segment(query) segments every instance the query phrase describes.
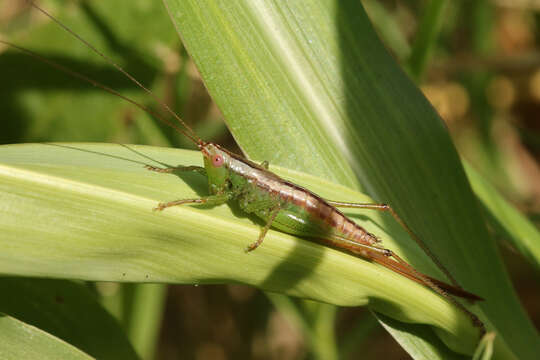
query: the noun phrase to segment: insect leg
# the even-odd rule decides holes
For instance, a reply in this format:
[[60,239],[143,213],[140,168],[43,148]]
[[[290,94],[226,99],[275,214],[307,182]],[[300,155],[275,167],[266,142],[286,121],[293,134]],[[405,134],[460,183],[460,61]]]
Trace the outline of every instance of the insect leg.
[[259,245],[261,245],[267,232],[271,226],[273,222],[280,210],[280,206],[277,206],[271,210],[269,219],[268,220],[266,224],[261,230],[260,234],[256,242],[253,243],[249,245],[248,246],[244,251],[249,252],[256,249]]
[[261,164],[260,165],[264,168],[268,170],[269,168],[269,162],[265,160],[266,161],[261,162]]
[[390,213],[393,217],[407,232],[410,236],[422,249],[431,259],[447,277],[452,283],[455,287],[461,288],[461,287],[449,271],[439,260],[431,251],[428,247],[409,227],[389,205],[385,204],[361,203],[353,203],[333,201],[327,201],[329,204],[336,207],[355,208],[359,208],[383,211]]
[[152,210],[157,211],[161,211],[169,207],[185,204],[204,204],[213,206],[222,204],[226,202],[230,199],[231,195],[227,193],[223,193],[225,194],[221,194],[211,195],[206,197],[194,199],[183,199],[165,203],[159,203],[157,207]]
[[418,271],[391,250],[374,245],[364,244],[342,238],[338,239],[323,239],[323,241],[333,245],[344,245],[350,251],[361,256],[377,263],[391,270],[423,285],[429,288],[442,296],[466,314],[472,321],[474,326],[478,327],[483,335],[486,331],[483,323],[476,315],[471,312],[462,304],[449,294],[451,293],[474,301],[483,299],[476,295],[443,283],[424,274]]
[[198,172],[205,176],[206,176],[206,171],[204,167],[194,166],[186,166],[170,167],[164,168],[156,167],[149,165],[145,165],[144,167],[148,170],[161,173],[171,173],[175,171],[191,171]]
[[[474,326],[480,329],[481,335],[482,337],[486,331],[483,323],[476,315],[471,312],[460,302],[453,297],[444,289],[434,282],[432,279],[416,270],[391,250],[385,249],[383,255],[387,257],[386,262],[379,257],[372,255],[371,259],[382,265],[399,272],[414,280],[415,277],[420,282],[448,300],[451,303],[458,308],[468,316],[469,316]],[[389,257],[394,258],[398,263],[394,265],[387,262]]]

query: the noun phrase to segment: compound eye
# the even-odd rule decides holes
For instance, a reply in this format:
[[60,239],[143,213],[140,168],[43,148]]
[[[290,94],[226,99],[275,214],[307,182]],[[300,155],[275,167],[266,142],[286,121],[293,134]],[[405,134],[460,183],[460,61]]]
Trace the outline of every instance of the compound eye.
[[212,162],[214,167],[220,167],[223,165],[224,161],[224,159],[222,155],[218,154],[212,156]]

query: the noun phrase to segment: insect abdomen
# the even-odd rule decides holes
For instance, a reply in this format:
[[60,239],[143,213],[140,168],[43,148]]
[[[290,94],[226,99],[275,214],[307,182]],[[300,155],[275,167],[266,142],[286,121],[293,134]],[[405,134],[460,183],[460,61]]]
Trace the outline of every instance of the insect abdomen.
[[274,222],[276,227],[280,230],[298,235],[321,238],[328,237],[336,237],[345,238],[354,241],[371,244],[378,242],[377,238],[355,223],[344,215],[334,207],[315,194],[298,186],[287,182],[283,182],[278,189],[274,188],[272,192],[278,197],[283,207],[283,209]]
[[[306,189],[282,179],[275,174],[255,166],[245,159],[233,158],[230,163],[231,177],[239,176],[245,179],[248,193],[254,192],[247,196],[255,197],[263,204],[274,206],[280,205],[281,209],[273,223],[274,227],[285,232],[296,235],[320,238],[329,237],[338,237],[366,244],[373,244],[378,242],[377,238],[349,219],[334,207],[329,204],[322,198]],[[258,211],[252,206],[247,206],[247,210],[243,205],[250,203],[246,199],[245,195],[239,196],[240,206],[249,212],[253,212],[262,219],[268,220],[269,213],[268,209],[262,209]]]

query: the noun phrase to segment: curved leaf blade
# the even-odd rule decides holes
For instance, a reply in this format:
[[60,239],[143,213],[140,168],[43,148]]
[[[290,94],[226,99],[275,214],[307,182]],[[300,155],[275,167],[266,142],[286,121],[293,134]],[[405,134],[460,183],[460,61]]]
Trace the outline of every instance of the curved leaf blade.
[[[367,190],[377,200],[390,203],[416,233],[422,238],[465,288],[473,289],[489,300],[481,305],[485,321],[495,328],[501,341],[505,342],[519,358],[534,358],[540,350],[538,336],[515,295],[493,240],[489,235],[464,171],[444,124],[425,98],[388,54],[373,30],[367,17],[358,2],[325,1],[307,4],[302,2],[272,3],[257,1],[234,2],[216,1],[202,2],[167,0],[171,15],[211,94],[222,110],[235,137],[248,155],[284,164],[332,179],[344,168],[335,159],[337,152],[342,154]],[[327,161],[324,165],[305,166],[317,161]],[[416,258],[411,258],[414,266],[422,267]]]
[[[66,280],[37,279],[23,278],[11,278],[1,277],[0,282],[0,311],[21,321],[30,326],[34,326],[49,334],[89,355],[98,359],[139,359],[133,348],[122,329],[116,321],[97,301],[96,296],[83,285]],[[22,257],[16,257],[12,261],[22,260]],[[39,351],[37,344],[31,349]],[[50,248],[49,252],[54,255],[54,249]],[[57,359],[64,358],[57,355]],[[39,233],[35,237],[39,239]],[[5,274],[9,271],[1,271]]]
[[39,329],[18,320],[14,318],[0,313],[0,357],[3,359],[42,359],[46,360],[50,359],[83,360],[88,360],[93,358],[59,339]]
[[[263,1],[181,1],[165,1],[171,15],[184,44],[197,66],[214,100],[219,106],[233,135],[244,151],[254,158],[267,160],[271,163],[317,175],[323,175],[333,181],[353,188],[358,187],[358,182],[349,165],[341,153],[345,147],[345,143],[340,150],[333,143],[339,135],[341,124],[334,119],[341,114],[336,107],[334,93],[341,93],[342,82],[332,82],[339,74],[339,67],[304,43],[316,43],[318,47],[337,45],[330,39],[335,33],[322,38],[316,27],[328,25],[309,23],[314,27],[302,29],[297,25],[292,29],[297,15],[294,8],[298,6],[306,6],[306,13],[317,14],[321,11],[319,3],[305,3],[301,5],[291,2],[282,7]],[[299,30],[304,41],[298,41],[294,32]],[[307,50],[312,56],[309,60],[303,56]],[[328,73],[320,72],[323,63]],[[329,132],[336,136],[329,137]]]
[[[5,231],[0,243],[5,250],[0,255],[0,272],[8,274],[70,278],[98,281],[160,282],[200,284],[204,283],[241,282],[269,290],[340,305],[363,305],[368,303],[376,310],[405,322],[426,323],[438,328],[442,337],[456,352],[473,353],[478,333],[466,316],[433,292],[383,268],[341,252],[276,231],[270,231],[264,245],[253,253],[245,254],[242,249],[258,235],[260,225],[240,215],[234,207],[222,206],[210,209],[184,206],[157,213],[151,211],[158,201],[194,197],[206,192],[205,179],[194,174],[182,175],[181,179],[172,174],[166,175],[149,172],[142,167],[151,159],[170,165],[193,165],[201,162],[200,153],[152,147],[91,144],[32,144],[0,147],[0,193],[3,206],[0,224]],[[379,235],[387,245],[402,255],[394,239],[401,239],[399,244],[407,243],[407,234],[397,225],[383,226],[385,215],[363,211],[349,211],[349,215],[367,229]],[[284,169],[275,169],[278,173],[325,196],[332,197],[339,193],[358,201],[370,201],[367,197],[343,187],[307,175]],[[416,253],[417,258],[424,258],[424,267],[432,273],[436,271],[422,253]],[[410,253],[419,252],[409,241]]]
[[503,234],[520,253],[539,269],[540,267],[540,233],[532,223],[515,208],[505,200],[503,196],[470,165],[464,162],[466,172],[472,187],[475,193],[481,201],[486,210],[490,220],[497,230]]

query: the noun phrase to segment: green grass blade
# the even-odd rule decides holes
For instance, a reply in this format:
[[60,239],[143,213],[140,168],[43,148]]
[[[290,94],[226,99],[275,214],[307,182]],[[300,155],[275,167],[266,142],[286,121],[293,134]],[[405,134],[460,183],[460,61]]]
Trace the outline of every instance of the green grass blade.
[[[341,124],[334,118],[346,115],[337,111],[334,94],[341,92],[342,83],[333,81],[339,76],[340,67],[321,54],[312,53],[309,63],[303,53],[327,46],[337,46],[331,38],[339,35],[335,32],[321,35],[317,28],[327,25],[313,22],[308,23],[311,27],[300,28],[295,7],[302,6],[307,7],[301,15],[318,14],[321,10],[318,2],[301,4],[289,1],[282,9],[264,1],[166,1],[186,48],[195,62],[214,100],[219,106],[233,135],[244,151],[254,158],[265,159],[271,163],[317,175],[323,175],[332,181],[352,187],[358,186],[358,182],[346,160],[333,143],[336,138],[329,137],[327,133],[339,134]],[[323,63],[328,73],[319,72]],[[295,31],[303,39],[300,43],[295,35]],[[315,44],[317,48],[303,45],[307,43]],[[335,52],[339,49],[335,47],[329,51]],[[296,117],[302,118],[302,122],[297,121]]]
[[415,80],[419,80],[422,76],[427,65],[441,27],[445,14],[445,9],[448,3],[448,0],[433,0],[426,5],[412,49],[412,53],[408,61],[408,67],[411,75]]
[[33,326],[24,323],[14,318],[0,313],[0,358],[8,360],[30,360],[34,359],[51,360],[61,359],[70,360],[89,360],[94,358],[59,339]]
[[377,317],[382,320],[384,328],[395,337],[401,346],[410,354],[412,358],[428,358],[432,359],[461,360],[470,359],[470,356],[466,356],[453,352],[442,344],[435,334],[425,327],[412,324],[405,324],[392,319],[378,313]]
[[314,347],[319,355],[319,359],[324,360],[336,360],[340,359],[337,343],[335,325],[335,320],[337,312],[337,308],[328,304],[316,303],[316,317],[314,320]]
[[464,162],[468,178],[475,193],[481,201],[494,228],[506,239],[527,259],[538,269],[540,268],[540,233],[536,227],[523,215],[506,200],[502,197],[496,189],[490,184],[468,164]]
[[495,334],[493,333],[489,333],[484,336],[479,345],[473,356],[473,360],[491,360],[493,356],[493,344],[495,336]]
[[[150,211],[159,201],[195,197],[206,193],[206,180],[196,174],[165,175],[147,171],[143,167],[149,158],[170,165],[201,164],[201,155],[196,152],[136,146],[77,144],[30,144],[0,147],[0,196],[3,204],[0,221],[4,236],[0,239],[0,272],[6,274],[68,278],[98,281],[158,282],[200,284],[209,283],[238,282],[257,286],[263,289],[340,305],[355,306],[369,304],[377,311],[405,322],[426,323],[435,327],[443,340],[456,351],[470,353],[475,349],[478,333],[466,316],[433,292],[394,273],[368,262],[314,243],[271,230],[263,246],[253,253],[245,254],[242,250],[259,234],[260,224],[238,214],[238,209],[224,205],[210,209],[191,206],[173,208],[159,213]],[[421,270],[431,273],[438,272],[425,256],[406,239],[408,235],[385,214],[362,211],[346,212],[369,231],[374,232],[406,259],[423,259]],[[277,173],[324,196],[333,197],[342,194],[355,201],[371,201],[367,197],[340,185],[282,168],[274,168]],[[402,252],[396,244],[403,244]]]
[[128,317],[129,321],[127,331],[128,336],[136,350],[142,359],[154,359],[160,330],[161,322],[165,309],[165,300],[167,292],[167,286],[162,284],[136,284],[132,286],[133,290],[132,305]]
[[[203,2],[170,0],[166,3],[187,48],[194,59],[212,95],[222,110],[235,137],[248,155],[316,174],[351,186],[344,160],[348,163],[370,194],[379,201],[390,203],[403,218],[429,245],[465,288],[473,290],[489,300],[480,305],[487,321],[518,358],[533,359],[540,350],[538,335],[516,297],[494,243],[490,237],[458,156],[442,121],[421,93],[405,75],[379,41],[359,3],[326,1],[306,4],[301,2],[272,3],[253,1],[213,1]],[[421,260],[411,257],[412,264],[422,270]],[[332,199],[348,199],[342,193]]]
[[[105,311],[97,301],[96,296],[83,285],[64,280],[35,279],[18,278],[0,278],[0,312],[10,315],[25,323],[40,329],[57,338],[57,342],[64,342],[97,359],[139,359],[119,325],[112,316]],[[12,253],[8,248],[13,248],[17,246],[4,240],[10,238],[14,241],[25,242],[24,236],[13,240],[9,230],[4,233],[1,247],[6,250],[3,254]],[[15,273],[9,270],[9,264],[2,259],[1,273],[8,274],[23,275],[24,272]],[[39,245],[43,238],[40,233],[35,234],[36,246],[35,250],[39,250]],[[39,351],[39,344],[29,345],[29,351]],[[54,249],[49,247],[48,252],[54,254]],[[23,260],[18,256],[10,261]],[[28,335],[19,340],[24,343]],[[5,225],[2,220],[2,229],[8,229]],[[54,225],[50,224],[50,229],[54,232]],[[46,246],[46,240],[41,244]],[[36,256],[37,264],[40,260]],[[61,355],[56,359],[63,359]],[[0,346],[1,355],[3,346]],[[62,347],[68,346],[62,343]],[[0,356],[3,360],[7,358]],[[2,193],[1,198],[5,198]]]
[[404,61],[410,56],[411,48],[406,35],[400,30],[399,18],[394,16],[395,14],[388,10],[384,4],[377,0],[364,0],[362,3],[366,10],[378,33],[382,37],[385,44],[391,49],[393,53],[400,61]]
[[100,300],[102,305],[119,321],[137,353],[143,359],[154,359],[159,341],[159,336],[161,329],[161,323],[165,309],[165,301],[167,294],[167,285],[161,284],[150,284],[101,282],[96,284],[96,289],[102,296]]
[[[336,307],[331,305],[315,302],[308,300],[293,301],[291,297],[286,296],[274,293],[267,293],[268,298],[282,315],[297,329],[302,332],[304,338],[308,343],[309,351],[313,353],[313,357],[317,359],[326,360],[338,359],[339,355],[337,351],[334,326],[335,320]],[[307,316],[302,308],[310,307],[312,316]]]

